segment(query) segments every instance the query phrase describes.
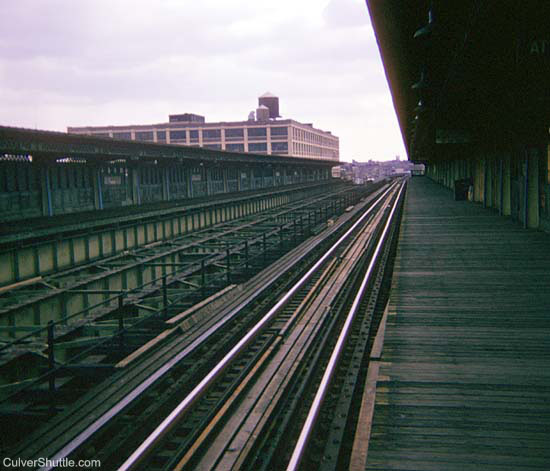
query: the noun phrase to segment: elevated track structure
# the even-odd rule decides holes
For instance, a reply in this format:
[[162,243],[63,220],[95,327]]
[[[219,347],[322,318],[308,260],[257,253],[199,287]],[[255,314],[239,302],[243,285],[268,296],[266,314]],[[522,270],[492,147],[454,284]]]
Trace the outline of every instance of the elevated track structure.
[[[23,424],[18,437],[4,448],[16,456],[86,459],[92,455],[110,469],[170,469],[204,465],[227,469],[223,463],[236,451],[234,445],[221,443],[228,437],[223,428],[249,430],[243,421],[256,406],[264,410],[257,425],[263,433],[256,440],[249,437],[235,466],[245,465],[253,469],[264,460],[264,446],[270,447],[271,463],[281,463],[277,447],[282,445],[289,419],[300,410],[304,420],[308,410],[301,407],[313,400],[314,388],[328,361],[334,365],[342,363],[329,360],[336,334],[345,326],[342,336],[354,339],[341,351],[358,353],[372,342],[371,325],[376,326],[384,301],[378,297],[397,224],[403,194],[402,183],[396,183],[367,187],[363,190],[338,187],[334,192],[262,213],[255,223],[265,225],[259,232],[251,221],[228,228],[226,222],[212,239],[205,236],[210,230],[195,233],[195,270],[182,277],[172,270],[153,282],[143,299],[134,299],[133,290],[113,303],[113,314],[102,319],[115,327],[115,334],[107,342],[94,345],[86,354],[100,361],[84,360],[85,355],[46,370],[40,381],[51,391],[29,407],[28,398],[37,392],[37,384],[8,396],[3,409],[21,417],[42,417],[43,425],[29,435]],[[268,386],[280,392],[269,407],[251,391]],[[344,321],[353,295],[362,307],[360,316]],[[358,377],[366,365],[356,360],[347,375]],[[347,400],[348,434],[356,416],[351,402]],[[149,317],[130,315],[128,306],[151,313]],[[271,428],[272,421],[283,421],[285,428]],[[299,434],[295,423],[286,433]],[[302,451],[305,460],[318,455]],[[330,419],[321,414],[320,428]],[[189,298],[190,285],[198,296]],[[343,460],[350,450],[341,452]],[[228,250],[227,239],[234,241]],[[279,394],[292,391],[293,396]],[[282,405],[292,397],[288,407]]]

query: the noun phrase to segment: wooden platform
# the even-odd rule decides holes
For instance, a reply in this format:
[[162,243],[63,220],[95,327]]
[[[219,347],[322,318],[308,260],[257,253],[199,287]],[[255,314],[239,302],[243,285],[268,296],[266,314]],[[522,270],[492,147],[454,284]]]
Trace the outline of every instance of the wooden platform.
[[408,190],[396,261],[383,348],[376,385],[375,405],[366,464],[367,470],[517,471],[550,469],[550,234],[525,230],[516,223],[476,204],[453,201],[451,192],[423,177],[411,179]]

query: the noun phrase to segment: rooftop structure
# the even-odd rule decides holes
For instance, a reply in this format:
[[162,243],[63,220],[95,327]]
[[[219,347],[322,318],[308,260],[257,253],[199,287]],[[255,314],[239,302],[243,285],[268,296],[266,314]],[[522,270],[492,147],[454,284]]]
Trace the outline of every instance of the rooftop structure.
[[274,119],[280,117],[279,110],[279,98],[270,93],[266,92],[261,96],[259,97],[258,102],[260,107],[263,106],[267,107],[269,110],[269,118]]

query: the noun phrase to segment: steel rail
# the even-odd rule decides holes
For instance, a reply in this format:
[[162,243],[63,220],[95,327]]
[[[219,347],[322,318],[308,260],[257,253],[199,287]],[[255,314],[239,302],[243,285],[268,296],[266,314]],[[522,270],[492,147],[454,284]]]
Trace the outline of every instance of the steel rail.
[[[49,460],[54,462],[66,458],[79,447],[83,444],[94,434],[127,406],[137,398],[148,388],[202,343],[206,337],[207,338],[229,320],[244,307],[254,300],[256,293],[248,299],[244,300],[222,319],[217,322],[181,352],[166,363],[153,374],[141,383],[124,398],[99,417],[91,424],[51,457]],[[355,223],[337,243],[338,245],[371,211],[393,187],[392,184],[371,206],[367,212]],[[54,468],[52,466],[43,466],[39,471],[48,471]],[[295,286],[292,290],[292,295],[299,287]],[[309,276],[314,270],[310,270],[305,276]],[[326,253],[324,259],[329,255]],[[319,261],[315,266],[320,265]],[[258,294],[263,290],[259,289]]]
[[323,401],[335,371],[353,321],[357,312],[384,243],[391,224],[405,184],[403,182],[390,213],[360,286],[354,299],[330,358],[318,389],[294,449],[286,471],[296,471],[301,462],[321,408]]
[[332,254],[364,220],[396,185],[391,185],[360,217],[325,253],[296,283],[242,338],[216,365],[161,423],[129,457],[118,469],[118,471],[128,471],[146,455],[173,425],[203,393],[208,387],[229,364],[258,333],[287,303],[291,298],[309,279]]
[[[286,310],[282,329],[278,333],[278,338],[285,338],[280,350],[276,353],[267,369],[270,373],[262,374],[229,417],[223,417],[224,426],[206,447],[204,456],[196,463],[197,469],[239,469],[244,465],[247,469],[255,466],[249,461],[252,448],[256,450],[253,454],[265,465],[269,460],[264,461],[265,455],[256,449],[252,436],[261,437],[263,442],[269,422],[284,420],[277,415],[274,411],[282,407],[286,416],[292,408],[287,404],[283,406],[279,394],[291,385],[290,377],[296,374],[300,377],[297,384],[291,387],[300,389],[308,382],[307,377],[315,369],[305,365],[305,376],[293,370],[299,362],[309,365],[316,365],[324,343],[333,336],[330,333],[337,321],[337,315],[341,310],[338,299],[353,298],[353,293],[345,294],[355,283],[356,278],[360,281],[361,272],[355,274],[359,261],[366,259],[362,255],[371,239],[373,229],[377,227],[381,230],[383,223],[380,223],[381,215],[387,215],[384,205],[353,237],[348,246],[335,258],[323,266],[321,278],[307,293],[297,306],[292,300],[291,311]],[[172,461],[164,468],[182,471],[191,459],[187,451],[187,456],[174,467]],[[257,409],[258,405],[268,398],[270,405]],[[155,461],[156,449],[148,459],[147,463]],[[296,391],[289,395],[298,397],[302,394]],[[277,429],[284,430],[286,426],[278,425]],[[159,449],[167,449],[163,442]],[[234,447],[237,442],[245,445]],[[182,421],[182,426],[187,427],[186,422]],[[328,304],[334,308],[328,309]]]

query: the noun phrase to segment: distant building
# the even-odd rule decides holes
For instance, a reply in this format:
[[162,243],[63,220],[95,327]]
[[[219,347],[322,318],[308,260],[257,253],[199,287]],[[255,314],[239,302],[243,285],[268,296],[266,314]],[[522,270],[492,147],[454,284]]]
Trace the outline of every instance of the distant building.
[[339,161],[339,138],[326,131],[316,129],[310,124],[305,124],[289,119],[276,119],[279,115],[279,100],[274,95],[267,93],[259,97],[259,105],[255,112],[250,112],[247,121],[207,123],[204,116],[188,113],[170,115],[168,123],[141,125],[68,127],[68,133],[89,135],[119,139],[135,140],[167,144],[179,144],[235,152],[248,152],[258,154],[273,154],[307,158]]

